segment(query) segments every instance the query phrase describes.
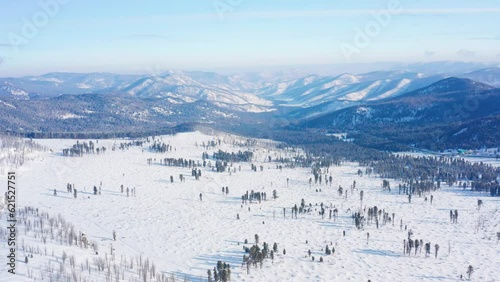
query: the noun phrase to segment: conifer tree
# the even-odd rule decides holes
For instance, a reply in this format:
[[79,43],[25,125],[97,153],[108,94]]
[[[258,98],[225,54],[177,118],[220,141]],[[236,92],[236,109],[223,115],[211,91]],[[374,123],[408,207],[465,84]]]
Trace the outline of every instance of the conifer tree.
[[472,265],[469,265],[467,269],[468,279],[469,281],[470,279],[470,278],[472,274],[474,271],[474,269]]
[[210,268],[207,272],[208,278],[208,282],[213,282],[211,271]]

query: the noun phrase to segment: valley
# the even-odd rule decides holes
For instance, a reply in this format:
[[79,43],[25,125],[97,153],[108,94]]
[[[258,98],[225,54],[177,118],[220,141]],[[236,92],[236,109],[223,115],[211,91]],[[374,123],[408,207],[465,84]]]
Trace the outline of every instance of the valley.
[[[367,169],[352,161],[321,168],[323,175],[333,177],[330,183],[310,181],[312,168],[278,160],[298,158],[305,153],[298,148],[277,146],[278,142],[262,139],[252,139],[220,132],[205,131],[141,138],[142,145],[136,146],[128,139],[79,140],[79,144],[92,141],[97,146],[107,148],[106,152],[85,154],[80,157],[63,157],[62,149],[70,147],[78,140],[64,139],[35,140],[48,151],[31,152],[32,160],[16,170],[19,176],[17,202],[19,211],[30,206],[48,214],[50,218],[61,217],[77,231],[84,233],[88,241],[97,245],[98,255],[90,248],[83,247],[77,238],[71,247],[63,237],[60,242],[57,233],[50,235],[52,227],[32,225],[32,232],[20,231],[18,241],[23,247],[18,249],[18,281],[33,281],[41,278],[74,277],[85,280],[124,279],[128,281],[141,281],[145,271],[149,277],[154,263],[152,281],[207,281],[207,271],[221,261],[230,264],[231,281],[353,281],[376,280],[435,281],[460,280],[460,275],[466,276],[467,266],[474,265],[473,278],[478,281],[496,281],[496,258],[499,254],[497,234],[499,225],[498,197],[442,184],[441,188],[410,200],[395,188],[403,182],[389,179],[392,190],[382,189],[382,178],[376,174],[358,175]],[[278,243],[273,261],[268,258],[256,266],[243,264],[244,248],[254,245],[257,233],[260,245]],[[221,150],[227,152],[253,152],[251,162],[229,162],[226,172],[215,172],[212,153]],[[357,228],[352,217],[354,212],[361,211],[364,215],[374,205],[391,217],[391,221],[365,222],[362,228]],[[407,240],[411,230],[411,237],[433,243],[430,256],[421,250],[405,255],[403,240]],[[202,174],[198,180],[194,177],[190,168],[167,165],[164,158],[193,160]],[[242,203],[241,195],[251,190],[266,193],[268,199]],[[156,141],[167,145],[167,151],[158,153],[148,148]],[[300,204],[303,199],[308,210],[294,217],[293,206]],[[460,215],[457,223],[450,223],[449,210],[457,210]],[[76,197],[67,191],[67,183],[79,191]],[[34,224],[39,218],[28,212],[25,216]],[[97,271],[98,260],[111,267]],[[325,255],[325,245],[335,252]],[[441,246],[435,258],[434,244]],[[63,259],[63,252],[75,262]],[[228,193],[221,193],[221,187],[227,187]],[[344,188],[344,194],[339,194],[339,185]],[[478,210],[477,199],[484,201]],[[204,152],[208,153],[209,159],[201,158]],[[326,212],[323,216],[319,213],[323,206]],[[25,256],[29,256],[29,263],[23,263]],[[92,187],[100,187],[95,195]],[[432,203],[425,200],[432,194]],[[5,236],[0,243],[6,245]],[[144,270],[146,259],[149,266]]]

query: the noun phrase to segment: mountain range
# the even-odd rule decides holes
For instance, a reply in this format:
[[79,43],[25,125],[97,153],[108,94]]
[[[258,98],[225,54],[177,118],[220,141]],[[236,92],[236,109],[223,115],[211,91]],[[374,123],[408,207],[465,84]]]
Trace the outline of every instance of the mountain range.
[[[0,105],[2,130],[45,132],[83,131],[102,132],[119,129],[125,131],[174,126],[182,123],[197,122],[217,125],[224,124],[267,123],[270,118],[287,120],[286,124],[302,129],[323,130],[334,132],[364,132],[363,140],[369,135],[373,138],[386,138],[388,132],[397,136],[390,141],[430,147],[423,135],[421,139],[403,138],[399,130],[410,126],[414,131],[423,126],[446,127],[450,132],[440,132],[431,144],[443,143],[446,134],[448,140],[473,129],[459,127],[466,123],[499,116],[499,104],[500,68],[485,68],[450,77],[444,74],[427,74],[403,70],[393,71],[379,71],[360,74],[344,74],[333,76],[306,74],[296,70],[264,73],[249,73],[226,75],[211,72],[189,71],[172,71],[147,75],[122,75],[107,73],[53,73],[15,78],[0,78]],[[482,135],[474,134],[470,138],[481,139],[474,145],[484,145]],[[466,109],[465,113],[456,109],[461,106]],[[451,125],[455,126],[457,131],[451,132]],[[496,142],[487,141],[490,146]]]
[[302,121],[300,125],[302,129],[310,128],[330,132],[350,132],[352,137],[356,138],[367,146],[382,147],[386,144],[410,144],[417,147],[437,149],[445,149],[450,146],[477,148],[483,146],[497,147],[499,143],[500,115],[500,89],[489,85],[464,78],[456,78],[452,77],[441,80],[426,87],[395,97],[378,101],[371,101],[358,106],[354,106]]

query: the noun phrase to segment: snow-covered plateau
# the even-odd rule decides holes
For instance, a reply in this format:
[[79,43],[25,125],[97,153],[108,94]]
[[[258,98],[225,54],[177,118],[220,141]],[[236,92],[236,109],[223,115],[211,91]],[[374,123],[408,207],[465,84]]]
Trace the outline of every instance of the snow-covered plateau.
[[[106,151],[77,157],[63,156],[62,150],[71,147],[77,140],[62,139],[35,140],[48,150],[30,154],[30,160],[17,170],[16,194],[18,218],[16,276],[8,274],[7,212],[2,192],[0,242],[1,256],[0,281],[173,281],[208,281],[207,270],[212,272],[218,261],[230,264],[231,281],[460,281],[460,275],[466,281],[468,265],[474,266],[471,281],[500,281],[500,245],[496,236],[500,229],[500,199],[445,185],[432,193],[432,204],[417,196],[409,203],[407,197],[393,188],[391,192],[382,189],[382,178],[375,175],[358,176],[357,169],[366,170],[354,162],[328,168],[326,175],[332,176],[332,183],[310,183],[311,168],[293,167],[277,161],[280,157],[292,158],[303,153],[299,150],[285,149],[268,140],[253,140],[229,134],[192,132],[156,137],[155,141],[167,144],[171,150],[159,153],[148,148],[154,143],[151,137],[140,146],[119,147],[132,140],[79,140],[79,143],[92,141],[96,148],[106,147]],[[262,265],[243,266],[244,248],[255,244],[257,234],[260,248],[265,241],[271,248],[277,243],[274,259],[265,259]],[[214,166],[213,153],[219,150],[229,152],[252,151],[252,161],[227,163],[229,171],[217,172],[207,164]],[[358,230],[353,221],[352,212],[375,206],[391,216],[391,222],[370,223]],[[197,166],[202,175],[196,180],[190,167],[165,165],[165,158],[181,158],[201,163],[204,151],[209,155],[206,166]],[[408,255],[404,253],[404,243],[411,229],[413,239],[421,239],[432,246],[430,256],[421,249]],[[253,190],[266,193],[266,200],[242,203],[242,195]],[[301,204],[302,198],[311,211],[292,217],[291,207]],[[8,166],[2,163],[1,175],[2,191],[6,190]],[[450,223],[449,210],[458,210],[458,223]],[[69,183],[77,190],[77,197],[66,188]],[[327,209],[323,218],[319,213],[322,204]],[[82,241],[82,232],[89,245],[86,249]],[[392,187],[397,187],[398,181],[389,178]],[[340,197],[338,187],[343,186],[345,193]],[[330,209],[339,213],[330,218]],[[478,210],[478,199],[482,199],[483,205]],[[435,243],[441,247],[435,256]],[[334,252],[325,255],[326,246]],[[365,194],[360,202],[360,190]],[[94,195],[94,186],[100,190]],[[227,186],[227,194],[221,191]],[[181,173],[185,180],[180,182]]]

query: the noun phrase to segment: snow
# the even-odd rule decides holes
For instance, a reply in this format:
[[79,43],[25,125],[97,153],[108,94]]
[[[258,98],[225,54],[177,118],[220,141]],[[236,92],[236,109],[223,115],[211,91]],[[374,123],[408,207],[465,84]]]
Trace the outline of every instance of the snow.
[[312,76],[308,76],[304,78],[303,79],[303,85],[307,85],[310,84],[316,80],[316,76],[310,75]]
[[82,118],[82,116],[71,113],[66,113],[59,115],[59,117],[57,118],[65,120],[66,119],[71,119]]
[[36,81],[43,81],[55,83],[53,84],[56,85],[56,86],[60,84],[64,83],[64,81],[60,79],[53,77],[45,77],[42,76],[38,77],[33,77],[29,80]]
[[388,98],[396,94],[401,93],[403,89],[409,85],[412,81],[408,79],[402,79],[396,87],[386,92],[381,94],[374,98],[370,99],[368,99],[368,101],[384,99]]
[[26,91],[19,89],[12,88],[11,90],[11,94],[17,96],[26,96],[29,94]]
[[472,156],[463,156],[465,157],[462,157],[468,161],[478,163],[482,162],[482,163],[491,165],[495,167],[500,167],[500,161],[499,161],[494,158],[490,157]]
[[359,107],[356,109],[356,113],[359,114],[363,114],[370,113],[371,109],[366,107]]
[[455,136],[456,136],[461,134],[467,131],[469,129],[466,127],[457,132],[452,135]]
[[[132,118],[139,121],[148,122],[148,117],[151,115],[148,109],[145,109],[145,110],[133,112],[131,115]],[[152,109],[155,111],[157,110]]]
[[289,86],[287,83],[277,83],[276,85],[276,89],[274,95],[278,95],[283,93]]
[[163,115],[167,115],[168,116],[173,115],[176,113],[174,112],[169,109],[162,108],[162,107],[155,106],[151,108],[153,109],[151,110],[155,110],[154,111]]
[[[397,181],[391,180],[392,193],[380,190],[382,179],[374,176],[357,177],[358,164],[351,163],[329,168],[334,180],[332,186],[307,184],[311,174],[308,168],[293,168],[276,169],[277,162],[266,162],[267,156],[294,156],[295,152],[276,149],[271,141],[261,140],[249,148],[232,145],[234,140],[242,141],[247,139],[227,134],[194,132],[159,137],[176,150],[163,154],[151,153],[147,148],[133,147],[127,150],[110,150],[113,145],[127,140],[101,140],[95,145],[108,147],[105,154],[70,158],[61,156],[60,151],[74,144],[77,140],[37,140],[53,152],[40,152],[38,157],[18,172],[18,206],[35,206],[54,215],[61,214],[79,230],[85,231],[90,240],[98,241],[101,255],[113,244],[117,258],[141,256],[154,262],[158,270],[194,281],[205,281],[207,269],[213,269],[218,259],[231,264],[232,281],[368,281],[457,281],[469,265],[474,265],[473,281],[494,281],[499,278],[498,259],[500,252],[496,239],[500,221],[499,200],[452,187],[445,187],[433,193],[433,205],[416,196],[409,205],[406,197],[397,193]],[[218,150],[234,151],[251,149],[255,152],[254,164],[264,166],[264,171],[252,172],[249,163],[234,163],[233,167],[241,166],[241,170],[234,173],[217,173],[203,167],[201,180],[197,181],[191,176],[191,169],[145,163],[148,158],[158,159],[168,157],[201,160],[202,151],[211,152]],[[244,239],[253,242],[255,233],[259,235],[261,242],[278,243],[279,253],[272,264],[266,260],[262,269],[252,267],[249,274],[241,266]],[[395,225],[390,224],[376,228],[373,223],[362,230],[355,229],[348,209],[356,210],[360,207],[359,190],[364,190],[363,207],[376,206],[391,214],[396,213]],[[441,246],[437,259],[420,254],[410,257],[403,255],[403,240],[408,238],[407,231],[399,226],[400,220],[412,230],[415,238]],[[290,208],[295,204],[300,204],[301,198],[314,206],[322,202],[339,208],[338,220],[323,218],[315,211],[295,219],[290,218]],[[269,200],[241,206],[241,195],[251,189],[266,192]],[[77,266],[87,258],[92,259],[96,255],[85,249],[66,250],[76,254]],[[18,260],[18,274],[14,281],[33,281],[27,278],[27,265]],[[39,255],[31,259],[28,266],[35,269],[54,257]],[[348,193],[348,199],[338,197],[337,189],[340,184],[347,191],[355,179],[357,189]],[[138,189],[136,197],[129,197],[119,192],[122,184],[126,187]],[[221,138],[221,145],[211,149],[202,148],[200,143]],[[79,192],[77,200],[66,192],[66,183],[74,183]],[[2,255],[0,281],[12,281],[6,275],[5,255]],[[458,224],[450,224],[449,209],[457,209],[459,214]],[[328,243],[336,249],[334,255],[326,256],[322,250]],[[93,195],[90,187],[97,186],[102,181],[102,195]],[[3,254],[7,254],[6,243],[3,238],[0,242]],[[44,247],[38,240],[26,237],[26,241]],[[484,206],[477,211],[477,198],[483,199]],[[229,195],[223,195],[220,191],[223,186],[229,187]],[[309,249],[316,258],[314,262],[306,255]],[[186,176],[186,182],[179,182],[179,173]],[[271,196],[275,188],[279,197],[274,201]],[[113,229],[117,234],[117,242],[111,239]],[[60,245],[55,254],[60,256],[63,249]],[[170,184],[169,175],[174,175],[175,182]],[[53,196],[53,189],[58,189],[58,196]],[[203,193],[203,202],[199,201],[199,193]],[[288,209],[283,219],[283,207]],[[369,244],[366,239],[367,231],[370,235]],[[323,264],[317,261],[323,256]],[[281,254],[284,247],[287,255]]]
[[10,93],[11,95],[18,96],[28,96],[29,94],[29,93],[21,89],[17,88],[10,83],[6,82],[4,86],[0,86],[0,90],[1,89],[6,93]]
[[377,82],[372,83],[367,87],[362,90],[358,91],[355,91],[348,94],[341,98],[339,98],[339,100],[356,101],[362,100],[365,97],[375,88],[381,85],[381,82],[379,81],[375,81]]
[[[141,97],[171,97],[178,98],[186,102],[201,100],[205,100],[216,103],[224,107],[237,109],[242,111],[257,112],[262,112],[273,111],[265,107],[271,107],[273,103],[254,94],[249,92],[241,85],[237,85],[213,82],[207,83],[206,80],[210,80],[209,78],[191,77],[189,73],[178,71],[171,71],[163,74],[147,78],[141,78],[127,86],[123,87],[130,95]],[[181,103],[178,101],[168,100],[173,103]]]
[[6,106],[9,107],[16,109],[17,108],[13,105],[9,103],[5,102],[1,100],[0,99],[0,103],[1,103]]
[[90,89],[94,87],[90,85],[85,83],[78,83],[76,84],[77,88],[84,89]]
[[323,87],[323,89],[329,88],[335,86],[349,84],[357,83],[360,82],[360,78],[354,75],[350,74],[343,74],[339,76],[335,78],[336,79],[329,83],[326,83]]
[[214,110],[213,113],[214,114],[227,118],[237,118],[237,116],[233,114],[222,112],[223,111]]

